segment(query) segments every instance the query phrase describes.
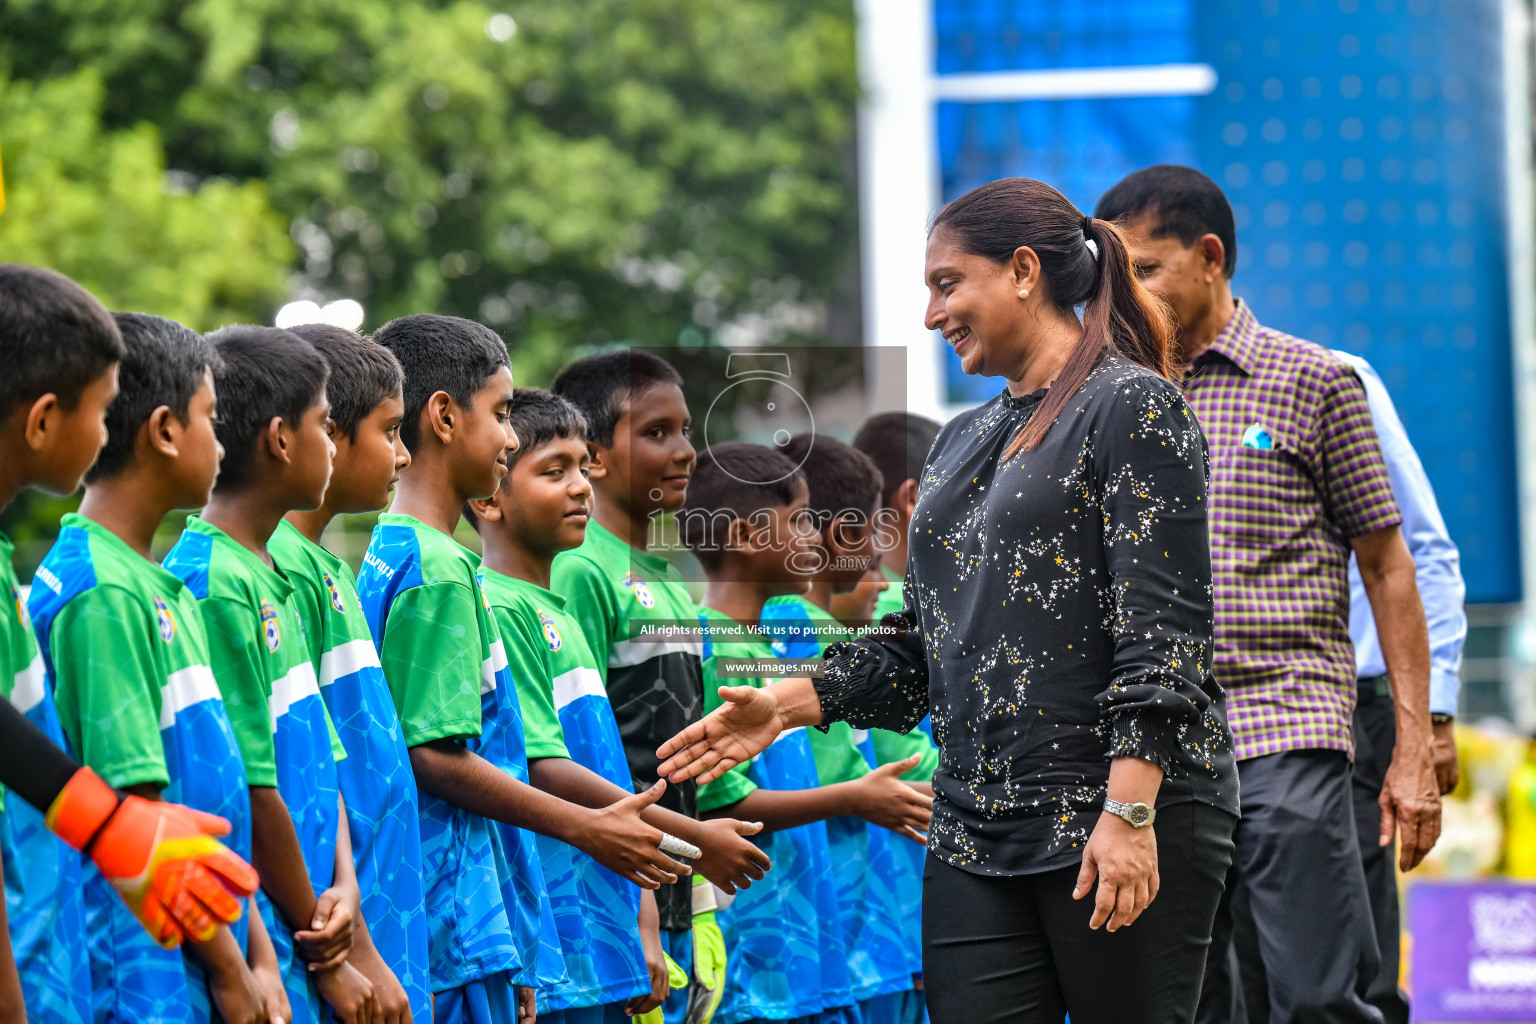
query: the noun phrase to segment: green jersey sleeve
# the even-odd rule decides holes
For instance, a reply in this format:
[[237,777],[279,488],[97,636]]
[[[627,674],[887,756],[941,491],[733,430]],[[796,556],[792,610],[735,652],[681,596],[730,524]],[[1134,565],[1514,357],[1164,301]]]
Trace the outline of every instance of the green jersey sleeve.
[[124,787],[148,783],[163,787],[170,783],[159,726],[162,680],[151,645],[160,642],[142,606],[129,594],[115,586],[95,586],[72,599],[58,616],[49,635],[54,674],[55,699],[65,734],[79,759],[112,786]]
[[481,734],[481,680],[483,655],[476,604],[480,599],[469,586],[454,581],[423,584],[400,593],[391,606],[383,633],[381,663],[399,715],[408,747],[443,738],[476,737]]
[[[701,813],[711,811],[737,803],[759,787],[749,778],[750,761],[734,767],[721,777],[699,786],[698,791],[698,806]],[[722,683],[716,669],[716,660],[713,656],[704,660],[702,667],[704,698],[704,714],[709,714],[724,703],[717,690]],[[762,680],[745,678],[728,680],[730,685],[747,685],[762,686]],[[771,657],[771,651],[765,653],[765,657]]]
[[870,771],[868,764],[854,743],[853,731],[847,722],[840,721],[832,724],[825,734],[818,729],[809,730],[811,745],[820,783],[824,786],[860,779]]
[[567,612],[576,619],[586,639],[605,682],[618,619],[617,609],[612,588],[600,569],[585,557],[567,555],[556,559],[552,571],[551,589],[564,598]]
[[348,755],[335,727],[328,707],[322,699],[322,708],[327,726],[334,761],[338,763],[346,759]]
[[292,600],[299,617],[306,649],[318,675],[325,644],[324,625],[325,610],[329,600],[327,596],[320,593],[320,581],[307,572],[301,573],[285,573],[285,577],[294,585]]
[[921,758],[916,766],[901,776],[904,781],[930,782],[938,766],[940,752],[932,740],[920,729],[913,728],[911,732],[903,734],[883,729],[871,729],[871,739],[878,762],[882,765],[901,760],[914,754],[920,754]]
[[544,653],[548,646],[540,629],[534,627],[525,608],[497,606],[492,611],[501,631],[522,712],[526,755],[529,760],[540,758],[571,758],[554,704],[552,666]]
[[254,611],[242,602],[220,597],[209,597],[202,602],[201,607],[208,635],[211,668],[218,683],[244,764],[248,785],[273,787],[277,785],[272,719],[270,707],[270,682],[258,641],[260,631]]

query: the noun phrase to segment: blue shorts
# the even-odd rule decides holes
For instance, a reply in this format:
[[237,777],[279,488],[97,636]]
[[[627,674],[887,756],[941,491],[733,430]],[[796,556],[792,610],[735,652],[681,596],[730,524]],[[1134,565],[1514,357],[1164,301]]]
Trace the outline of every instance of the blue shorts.
[[864,1024],[859,1007],[855,1005],[824,1010],[814,1018],[818,1024]]
[[541,1011],[538,1015],[539,1024],[629,1024],[633,1019],[625,1013],[626,1001],[593,1006]]
[[922,992],[913,989],[906,990],[875,997],[858,1003],[863,1024],[927,1024],[926,1007]]
[[433,1024],[514,1024],[517,1020],[517,1007],[512,974],[505,970],[449,990],[433,993]]
[[[664,952],[691,978],[694,959],[693,931],[675,931],[661,930],[660,936]],[[688,1006],[689,986],[674,988],[663,1006],[664,1015],[666,1024],[683,1024]]]

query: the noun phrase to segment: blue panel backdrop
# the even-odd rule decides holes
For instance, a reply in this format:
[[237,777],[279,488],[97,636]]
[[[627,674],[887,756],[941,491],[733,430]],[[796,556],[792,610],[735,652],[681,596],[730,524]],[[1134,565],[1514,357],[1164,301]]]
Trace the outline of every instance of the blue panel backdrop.
[[[1431,477],[1462,556],[1472,603],[1519,601],[1518,527],[1505,253],[1500,21],[1497,0],[1334,2],[1261,0],[1047,0],[935,0],[937,73],[1202,61],[1216,67],[1219,85],[1210,96],[938,104],[937,125],[943,200],[1001,176],[1022,175],[1049,181],[1085,210],[1122,174],[1154,162],[1191,163],[1214,176],[1232,200],[1239,230],[1239,268],[1233,285],[1265,322],[1323,344],[1359,352],[1380,369]],[[993,395],[1002,382],[965,377],[949,356],[949,400],[975,402]]]
[[1513,400],[1506,268],[1501,38],[1497,0],[1267,3],[1207,2],[1200,5],[1198,52],[1219,72],[1218,90],[1200,101],[1199,166],[1225,187],[1237,216],[1240,261],[1234,285],[1263,321],[1322,344],[1355,351],[1375,364],[1389,388],[1433,482],[1453,537],[1461,548],[1470,602],[1514,602],[1520,595]]

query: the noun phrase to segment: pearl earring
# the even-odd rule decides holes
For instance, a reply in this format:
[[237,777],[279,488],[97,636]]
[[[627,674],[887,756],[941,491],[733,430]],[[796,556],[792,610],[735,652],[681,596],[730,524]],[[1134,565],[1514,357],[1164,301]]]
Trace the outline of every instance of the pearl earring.
[[1029,289],[1021,289],[1018,293],[1018,298],[1021,300],[1027,299],[1029,293]]

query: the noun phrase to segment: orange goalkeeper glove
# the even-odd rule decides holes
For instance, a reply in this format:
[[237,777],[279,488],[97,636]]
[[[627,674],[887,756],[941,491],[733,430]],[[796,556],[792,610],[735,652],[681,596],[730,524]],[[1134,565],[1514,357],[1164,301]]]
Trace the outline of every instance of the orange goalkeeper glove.
[[88,768],[81,767],[55,799],[46,814],[47,827],[67,843],[90,856],[103,875],[111,881],[135,915],[161,947],[174,948],[186,938],[205,942],[213,937],[217,923],[232,923],[240,917],[244,900],[254,892],[259,882],[256,870],[214,838],[228,834],[231,825],[225,819],[176,804],[149,801],[133,796],[122,797]]

